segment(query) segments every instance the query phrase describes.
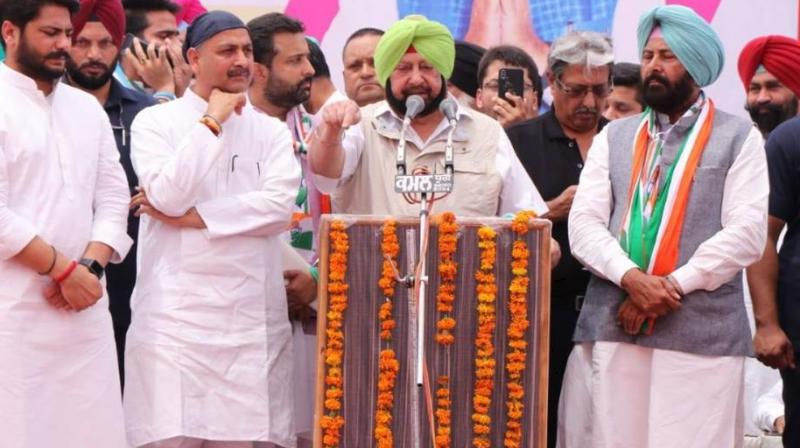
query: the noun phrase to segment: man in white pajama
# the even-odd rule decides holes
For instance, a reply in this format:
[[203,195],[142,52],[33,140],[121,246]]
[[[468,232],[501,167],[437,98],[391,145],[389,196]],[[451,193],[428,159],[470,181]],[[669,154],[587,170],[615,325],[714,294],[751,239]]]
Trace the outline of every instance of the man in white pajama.
[[93,96],[58,81],[64,75],[72,34],[71,13],[76,12],[79,3],[69,0],[14,0],[1,3],[2,39],[8,57],[0,66],[0,446],[19,448],[122,448],[126,447],[114,337],[102,272],[108,262],[120,263],[133,243],[126,233],[129,193],[108,117]]
[[131,202],[141,216],[137,285],[132,298],[132,320],[126,347],[126,386],[124,404],[129,444],[135,447],[230,448],[294,447],[291,332],[281,266],[273,261],[280,249],[279,235],[288,227],[301,172],[293,154],[291,137],[284,123],[254,110],[245,100],[253,68],[252,43],[244,23],[228,12],[212,11],[197,18],[188,29],[183,51],[195,74],[195,82],[180,99],[144,110],[136,117],[132,129],[132,160],[143,190]]
[[742,296],[742,269],[760,258],[766,239],[768,180],[762,136],[750,122],[716,109],[702,90],[720,75],[725,55],[718,36],[704,20],[687,7],[661,5],[641,16],[638,33],[645,101],[649,107],[641,114],[610,123],[593,141],[569,217],[569,235],[573,254],[593,273],[576,328],[576,345],[568,363],[559,409],[559,446],[584,448],[739,447],[743,441],[742,414],[744,358],[752,353],[751,337]]

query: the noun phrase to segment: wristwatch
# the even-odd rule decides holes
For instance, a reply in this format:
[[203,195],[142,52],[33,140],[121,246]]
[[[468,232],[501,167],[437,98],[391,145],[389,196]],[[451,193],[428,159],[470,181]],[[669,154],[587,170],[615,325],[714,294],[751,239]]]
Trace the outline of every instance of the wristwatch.
[[79,262],[79,264],[84,266],[93,274],[99,279],[103,278],[104,272],[104,267],[97,261],[92,259],[86,258],[82,258]]

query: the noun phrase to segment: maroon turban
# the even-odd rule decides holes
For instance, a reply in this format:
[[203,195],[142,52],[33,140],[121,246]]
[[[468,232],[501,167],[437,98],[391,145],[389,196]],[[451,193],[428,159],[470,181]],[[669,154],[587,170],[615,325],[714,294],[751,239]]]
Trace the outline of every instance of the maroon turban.
[[738,61],[738,71],[746,91],[759,66],[763,66],[769,73],[773,75],[785,86],[800,97],[800,41],[785,36],[771,35],[757,38],[751,41],[743,48]]
[[114,44],[120,50],[125,32],[125,13],[122,5],[121,0],[80,0],[80,8],[77,14],[72,18],[73,28],[73,39],[76,39],[87,22],[92,21],[99,21],[104,26],[111,36]]

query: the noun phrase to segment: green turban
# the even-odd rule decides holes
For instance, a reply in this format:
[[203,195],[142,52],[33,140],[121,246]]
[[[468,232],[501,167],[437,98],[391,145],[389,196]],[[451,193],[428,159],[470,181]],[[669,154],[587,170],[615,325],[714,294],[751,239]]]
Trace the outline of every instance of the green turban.
[[453,37],[447,28],[440,23],[430,20],[420,15],[410,15],[397,22],[388,29],[378,42],[374,56],[374,62],[378,80],[383,86],[402,58],[407,52],[411,46],[442,74],[447,80],[452,75],[455,59],[455,45]]
[[654,28],[660,27],[664,39],[666,43],[698,85],[702,87],[712,84],[719,76],[724,64],[724,50],[721,42],[717,34],[706,21],[690,8],[678,5],[655,7],[641,16],[637,30],[639,52],[640,56]]

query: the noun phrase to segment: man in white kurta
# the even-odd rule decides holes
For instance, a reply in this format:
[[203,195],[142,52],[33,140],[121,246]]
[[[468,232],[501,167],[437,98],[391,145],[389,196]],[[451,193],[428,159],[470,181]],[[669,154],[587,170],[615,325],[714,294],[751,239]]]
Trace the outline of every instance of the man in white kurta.
[[640,19],[638,36],[647,109],[643,114],[611,122],[593,141],[569,216],[569,233],[572,253],[593,273],[575,331],[576,345],[568,361],[564,388],[560,397],[558,446],[584,448],[740,447],[743,442],[742,414],[745,357],[753,353],[742,291],[742,269],[759,259],[765,245],[768,186],[766,162],[761,135],[752,123],[717,109],[701,88],[713,83],[723,69],[724,51],[715,31],[691,9],[677,6],[656,7]]
[[[128,194],[126,181],[107,116],[94,97],[57,81],[64,72],[71,28],[70,9],[66,4],[32,5],[27,0],[9,4],[2,29],[7,51],[7,60],[0,65],[0,251],[0,447],[125,448],[125,439],[115,346],[102,273],[106,262],[121,262],[132,243],[126,232]],[[23,18],[25,9],[35,12],[34,19]]]
[[132,200],[142,215],[137,284],[132,300],[132,322],[126,350],[126,391],[124,400],[129,442],[134,447],[229,447],[294,446],[291,333],[280,263],[279,235],[287,228],[301,173],[293,156],[290,135],[284,124],[255,111],[246,101],[244,93],[250,82],[253,64],[251,41],[243,23],[232,14],[215,11],[197,18],[187,33],[186,53],[195,73],[195,82],[181,99],[143,111],[133,123],[132,160],[144,192]]

